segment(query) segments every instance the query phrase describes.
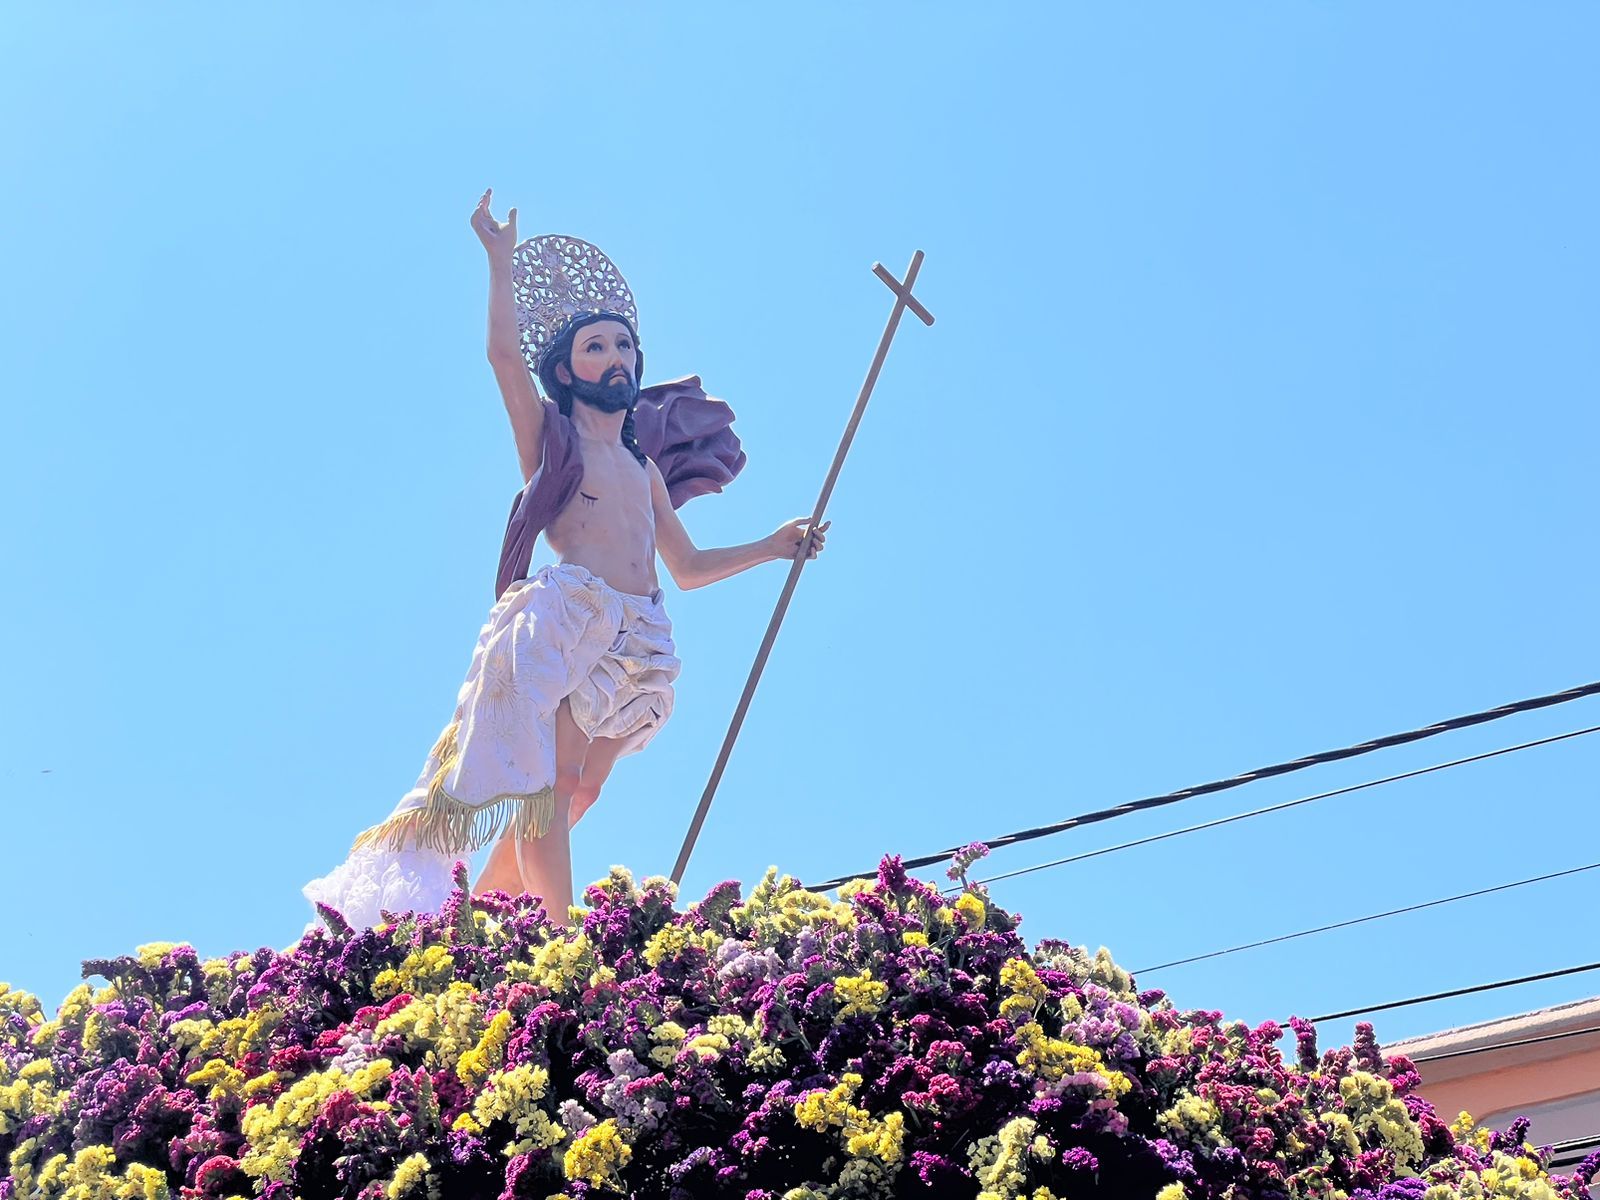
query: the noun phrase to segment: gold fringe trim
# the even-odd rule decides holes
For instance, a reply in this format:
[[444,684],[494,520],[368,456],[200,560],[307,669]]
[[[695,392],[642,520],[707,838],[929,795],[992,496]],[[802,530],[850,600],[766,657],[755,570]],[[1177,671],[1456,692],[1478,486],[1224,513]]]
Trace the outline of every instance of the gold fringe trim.
[[433,849],[445,853],[469,853],[489,844],[507,827],[524,840],[540,840],[549,829],[554,817],[554,788],[548,787],[534,793],[500,795],[477,807],[441,792],[437,799],[431,796],[427,805],[395,815],[357,836],[352,850],[371,848],[399,851],[410,848]]
[[444,762],[455,759],[457,752],[457,738],[460,726],[460,720],[455,720],[445,729],[430,751],[429,758]]
[[449,794],[443,783],[458,759],[458,721],[445,730],[429,755],[441,763],[428,788],[425,805],[394,815],[356,837],[352,850],[379,848],[396,852],[412,847],[448,853],[470,853],[492,842],[507,826],[523,841],[544,838],[554,819],[554,787],[546,787],[534,793],[504,793],[476,806]]

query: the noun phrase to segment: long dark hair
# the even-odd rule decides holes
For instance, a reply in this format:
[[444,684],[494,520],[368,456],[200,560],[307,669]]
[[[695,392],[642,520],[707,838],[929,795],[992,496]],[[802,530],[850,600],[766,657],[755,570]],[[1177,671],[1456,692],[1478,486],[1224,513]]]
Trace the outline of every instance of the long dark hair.
[[[635,379],[641,379],[643,374],[643,355],[633,323],[625,316],[612,312],[580,313],[572,319],[557,337],[542,352],[539,361],[538,375],[540,383],[564,416],[571,417],[573,400],[570,388],[559,379],[556,369],[558,364],[567,366],[570,372],[572,351],[578,333],[587,326],[607,319],[623,323],[633,338],[636,356]],[[647,462],[647,457],[638,442],[634,424],[634,411],[631,406],[625,414],[620,434],[621,444],[632,453],[643,468]]]

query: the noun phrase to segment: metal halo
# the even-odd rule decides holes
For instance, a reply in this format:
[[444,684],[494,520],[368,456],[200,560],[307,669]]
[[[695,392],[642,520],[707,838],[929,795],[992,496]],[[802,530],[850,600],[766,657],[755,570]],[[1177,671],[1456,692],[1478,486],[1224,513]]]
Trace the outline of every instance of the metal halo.
[[512,287],[519,329],[519,346],[529,369],[537,375],[539,357],[545,348],[557,338],[569,320],[578,313],[607,311],[624,314],[638,331],[638,317],[632,293],[617,267],[595,246],[579,238],[558,234],[545,234],[518,243],[512,254]]

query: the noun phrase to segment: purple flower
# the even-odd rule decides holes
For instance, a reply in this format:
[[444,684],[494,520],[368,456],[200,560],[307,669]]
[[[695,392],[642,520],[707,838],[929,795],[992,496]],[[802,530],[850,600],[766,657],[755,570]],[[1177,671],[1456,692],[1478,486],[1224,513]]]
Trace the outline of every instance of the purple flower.
[[[1388,1077],[1422,1141],[1422,1178],[1458,1180],[1489,1166],[1485,1153],[1456,1139],[1418,1089],[1415,1066],[1399,1056],[1385,1060],[1371,1026],[1358,1027],[1354,1045],[1319,1055],[1314,1027],[1292,1019],[1296,1054],[1285,1062],[1277,1023],[1250,1028],[1209,1010],[1184,1011],[1064,941],[1045,939],[1031,956],[1012,917],[992,901],[982,930],[928,920],[946,901],[887,855],[874,881],[850,897],[848,922],[825,908],[761,920],[741,912],[739,885],[721,882],[700,904],[680,913],[665,881],[638,886],[622,871],[586,890],[582,953],[551,954],[576,933],[554,928],[527,898],[469,896],[464,875],[443,912],[405,915],[378,931],[330,924],[284,952],[264,949],[205,967],[189,947],[94,963],[117,987],[35,1044],[28,1019],[0,1013],[0,1056],[9,1079],[43,1058],[64,1095],[59,1111],[23,1112],[0,1139],[0,1157],[29,1142],[35,1170],[50,1156],[96,1143],[164,1170],[175,1198],[207,1200],[244,1191],[245,1107],[272,1101],[310,1073],[336,1069],[346,1078],[299,1127],[292,1179],[264,1189],[276,1200],[302,1195],[378,1200],[401,1165],[425,1159],[430,1187],[452,1196],[614,1198],[611,1186],[563,1180],[562,1145],[504,1152],[529,1130],[533,1107],[574,1135],[613,1121],[631,1153],[612,1162],[622,1193],[685,1200],[772,1200],[804,1182],[835,1190],[852,1161],[836,1114],[871,1129],[897,1118],[904,1157],[896,1193],[971,1194],[967,1147],[1027,1116],[1057,1154],[1034,1164],[1041,1183],[1149,1196],[1165,1182],[1183,1181],[1194,1200],[1349,1193],[1353,1200],[1418,1200],[1417,1182],[1395,1178],[1392,1152],[1367,1140],[1353,1154],[1320,1118],[1342,1106],[1340,1083],[1356,1069]],[[1028,1033],[999,981],[1006,962],[1031,960],[1039,988]],[[842,1018],[837,980],[870,976],[885,994]],[[515,1115],[494,1106],[492,1087],[529,1087],[531,1067],[543,1071],[543,1094],[527,1093]],[[1599,1153],[1569,1179],[1551,1177],[1562,1200],[1588,1200]],[[654,969],[643,957],[654,936],[672,926],[689,937]],[[828,1117],[798,1118],[796,1102],[836,1091]],[[728,1040],[701,1054],[686,1044],[713,1028]],[[955,858],[960,879],[987,850],[975,843]],[[791,884],[765,884],[762,893],[774,914]],[[1525,1123],[1494,1136],[1497,1148],[1521,1144]],[[475,1065],[458,1070],[455,1056],[477,1044]],[[928,946],[905,945],[907,931],[926,933]],[[18,1200],[12,1183],[0,1180],[0,1200]]]

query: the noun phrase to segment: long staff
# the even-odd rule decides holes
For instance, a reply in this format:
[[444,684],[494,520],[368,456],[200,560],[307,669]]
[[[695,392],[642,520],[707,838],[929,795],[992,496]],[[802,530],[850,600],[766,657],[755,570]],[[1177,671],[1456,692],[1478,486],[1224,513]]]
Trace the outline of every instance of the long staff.
[[877,262],[872,271],[895,293],[896,301],[820,494],[805,535],[799,546],[716,761],[670,878],[679,885],[733,748],[802,571],[807,561],[812,541],[904,311],[908,308],[930,327],[935,319],[911,293],[924,258],[922,250],[915,252],[903,282]]

